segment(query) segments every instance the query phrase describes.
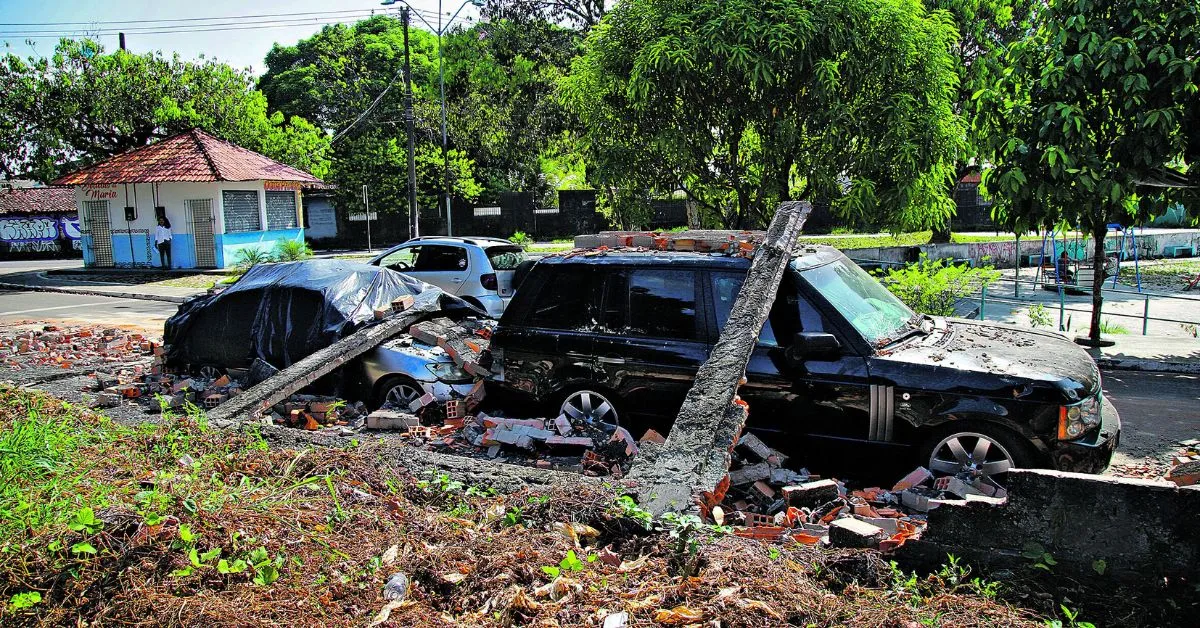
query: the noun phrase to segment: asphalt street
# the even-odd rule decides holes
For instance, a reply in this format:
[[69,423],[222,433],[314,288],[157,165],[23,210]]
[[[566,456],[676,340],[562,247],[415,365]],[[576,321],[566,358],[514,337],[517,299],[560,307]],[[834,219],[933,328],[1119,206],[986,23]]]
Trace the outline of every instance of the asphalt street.
[[161,336],[163,322],[178,309],[178,304],[155,301],[57,293],[0,291],[0,325],[23,321],[52,321],[70,324],[83,324],[128,325],[154,331]]

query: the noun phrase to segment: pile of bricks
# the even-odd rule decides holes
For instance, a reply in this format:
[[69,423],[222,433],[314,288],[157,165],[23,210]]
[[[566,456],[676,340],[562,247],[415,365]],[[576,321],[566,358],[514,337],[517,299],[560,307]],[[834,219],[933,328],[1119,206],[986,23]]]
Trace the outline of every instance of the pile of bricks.
[[55,367],[65,369],[120,364],[138,360],[148,355],[161,355],[161,348],[157,343],[141,334],[117,328],[86,326],[61,327],[53,325],[45,325],[38,329],[23,329],[0,334],[0,359],[7,368],[15,371],[35,367]]
[[820,478],[803,469],[794,471],[785,467],[788,458],[747,432],[741,436],[735,448],[724,500],[709,513],[718,524],[734,526],[734,534],[774,542],[791,541],[840,547],[895,549],[909,539],[918,537],[924,529],[928,511],[943,505],[963,505],[973,502],[1004,503],[1004,489],[985,478],[962,475],[935,478],[929,470],[919,467],[900,480],[889,490],[878,487],[850,490],[838,480]]
[[1165,478],[1179,486],[1189,486],[1200,484],[1200,440],[1190,439],[1181,442],[1183,449],[1172,460],[1172,467]]
[[489,352],[490,338],[497,322],[493,320],[466,319],[457,323],[445,318],[436,318],[415,324],[408,330],[416,341],[442,348],[458,367],[477,378],[488,378],[492,376],[492,360]]
[[330,396],[298,394],[290,396],[286,401],[274,405],[265,419],[277,424],[313,431],[329,427],[343,427],[349,429],[356,429],[364,426],[368,415],[365,405],[361,401],[352,403]]

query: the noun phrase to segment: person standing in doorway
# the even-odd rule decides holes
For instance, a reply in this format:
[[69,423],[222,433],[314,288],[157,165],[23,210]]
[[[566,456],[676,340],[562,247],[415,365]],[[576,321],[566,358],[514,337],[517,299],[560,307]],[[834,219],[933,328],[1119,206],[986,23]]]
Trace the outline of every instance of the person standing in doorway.
[[172,234],[169,220],[164,216],[159,218],[158,225],[155,230],[155,240],[158,251],[163,269],[172,269],[171,248]]

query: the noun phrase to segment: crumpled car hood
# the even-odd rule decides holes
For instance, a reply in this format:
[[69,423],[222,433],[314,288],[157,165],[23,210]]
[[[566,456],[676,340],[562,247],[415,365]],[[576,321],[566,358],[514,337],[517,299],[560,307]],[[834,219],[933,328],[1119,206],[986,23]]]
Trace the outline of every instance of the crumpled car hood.
[[1100,376],[1096,364],[1083,348],[1056,333],[1024,329],[1009,325],[961,319],[937,320],[937,329],[930,335],[881,352],[876,359],[892,360],[934,367],[936,373],[928,383],[928,388],[949,390],[955,387],[967,387],[998,393],[1000,388],[1008,388],[1012,397],[1022,398],[1048,388],[1055,390],[1065,404],[1079,401],[1097,392]]

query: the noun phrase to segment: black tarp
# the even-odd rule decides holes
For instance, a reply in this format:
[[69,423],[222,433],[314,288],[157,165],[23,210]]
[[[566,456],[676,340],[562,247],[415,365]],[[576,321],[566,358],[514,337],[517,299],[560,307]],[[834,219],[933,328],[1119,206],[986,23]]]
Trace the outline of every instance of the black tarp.
[[189,300],[166,323],[164,333],[165,363],[172,367],[211,365],[226,368],[246,368],[257,358],[281,370],[373,322],[376,309],[388,309],[393,300],[406,295],[415,296],[413,308],[431,312],[478,313],[466,303],[412,277],[385,268],[340,260],[308,260],[297,262],[256,265],[231,286],[218,294]]

